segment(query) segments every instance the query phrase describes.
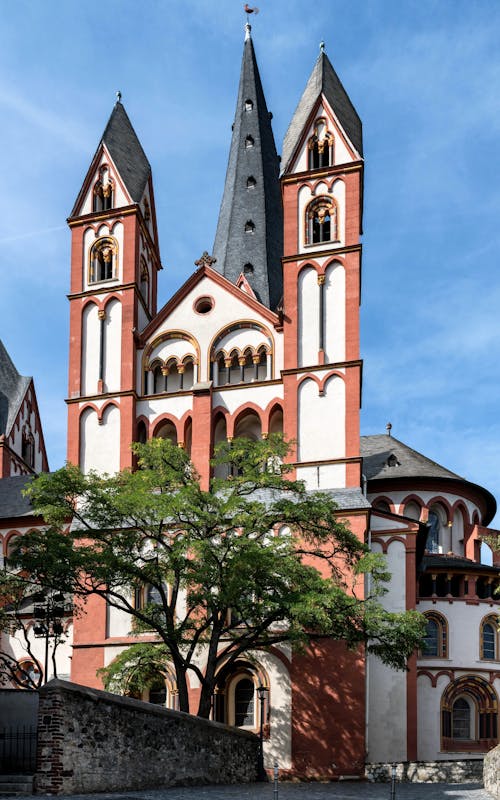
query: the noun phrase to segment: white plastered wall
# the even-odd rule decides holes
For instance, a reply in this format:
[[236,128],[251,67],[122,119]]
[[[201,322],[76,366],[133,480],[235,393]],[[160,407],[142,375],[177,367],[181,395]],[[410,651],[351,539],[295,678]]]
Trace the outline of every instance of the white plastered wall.
[[81,380],[81,395],[88,396],[96,394],[98,389],[99,369],[100,333],[100,321],[98,317],[98,306],[94,303],[88,303],[83,310],[82,319],[82,349]]
[[309,366],[318,364],[319,338],[319,294],[318,275],[316,269],[309,267],[305,267],[299,272],[298,287],[298,346],[299,366]]
[[87,473],[91,470],[95,470],[99,473],[106,473],[113,474],[119,471],[120,467],[120,410],[114,405],[109,405],[102,414],[102,424],[99,423],[97,412],[92,408],[85,409],[80,419],[80,466],[83,472]]
[[[70,676],[73,634],[73,627],[71,622],[64,627],[65,631],[63,639],[56,649],[56,669],[58,678],[69,680]],[[32,660],[27,648],[22,631],[17,631],[14,636],[2,636],[2,647],[19,662]],[[27,621],[26,623],[31,652],[40,665],[43,671],[45,667],[45,637],[34,637],[32,625]],[[48,681],[54,677],[52,658],[53,646],[53,640],[49,639]]]
[[[324,384],[323,394],[321,395],[316,381],[311,378],[302,381],[299,387],[298,394],[298,459],[302,461],[331,460],[345,457],[345,382],[339,375],[332,375]],[[324,373],[316,372],[315,376],[319,379],[323,378]]]
[[324,339],[325,361],[330,363],[341,362],[345,360],[345,271],[343,265],[338,262],[334,262],[326,268],[324,290]]
[[[240,299],[237,292],[229,292],[223,287],[205,275],[171,312],[149,338],[152,343],[162,332],[179,331],[188,332],[201,345],[201,360],[199,374],[199,381],[204,382],[209,380],[209,351],[210,345],[218,334],[223,334],[226,326],[239,322],[260,324],[268,331],[273,352],[273,377],[279,377],[283,364],[283,334],[274,329],[272,323],[252,308],[246,304],[243,291]],[[202,297],[209,297],[214,301],[212,310],[204,314],[195,312],[194,305]],[[238,333],[242,332],[241,343],[245,338],[245,331],[249,336],[253,336],[252,328],[242,328]],[[142,363],[138,361],[138,373],[142,368]],[[265,342],[265,337],[259,341]]]
[[[407,694],[406,673],[394,670],[386,666],[375,656],[369,654],[368,659],[368,762],[404,761],[407,757],[406,743],[407,739]],[[405,612],[406,584],[406,547],[401,541],[394,541],[388,545],[386,558],[388,570],[391,574],[391,580],[387,586],[388,591],[381,600],[384,607],[392,612]],[[381,544],[373,543],[372,548],[373,552],[382,552]]]
[[109,392],[120,391],[121,385],[121,361],[122,317],[122,305],[117,299],[113,299],[105,305],[106,317],[104,324],[104,347],[103,370],[104,385],[105,391]]

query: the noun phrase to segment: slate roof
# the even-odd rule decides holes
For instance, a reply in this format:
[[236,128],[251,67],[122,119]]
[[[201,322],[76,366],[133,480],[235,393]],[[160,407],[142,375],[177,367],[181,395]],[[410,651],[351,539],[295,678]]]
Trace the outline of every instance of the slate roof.
[[[409,479],[421,482],[430,479],[443,479],[462,484],[455,489],[459,494],[466,489],[475,496],[479,496],[485,505],[482,522],[483,525],[488,525],[495,515],[497,506],[494,496],[486,489],[445,468],[391,436],[384,434],[365,436],[360,437],[360,451],[363,458],[363,472],[368,481]],[[390,455],[394,457],[396,463],[391,467],[388,462]]]
[[[359,488],[335,488],[320,490],[322,494],[328,494],[341,510],[367,509],[371,508],[371,504]],[[294,495],[284,491],[267,489],[258,489],[252,494],[251,498],[263,503],[271,503],[283,498],[294,499]],[[310,490],[307,494],[315,494],[317,490]]]
[[0,519],[5,519],[13,517],[19,517],[31,515],[33,510],[29,499],[23,496],[22,491],[28,484],[32,480],[32,476],[23,475],[4,478],[0,481]]
[[323,94],[336,115],[343,129],[361,157],[363,153],[362,136],[362,123],[350,99],[325,52],[321,51],[289,126],[284,138],[282,158],[282,172],[286,173],[307,122],[320,95]]
[[115,105],[103,134],[102,141],[107,148],[134,203],[138,203],[141,199],[151,172],[151,167],[143,149],[122,103],[118,101]]
[[429,571],[440,568],[443,569],[458,570],[462,569],[468,572],[472,571],[489,572],[500,573],[500,567],[476,562],[464,557],[459,557],[454,554],[450,556],[442,554],[428,554],[423,557],[421,564],[422,571]]
[[[386,434],[362,436],[360,440],[360,448],[363,459],[363,470],[368,480],[403,478],[444,478],[456,480],[466,480],[460,476],[450,471],[424,456],[393,437]],[[388,460],[391,455],[395,456],[397,463],[393,466],[389,466]]]
[[[151,172],[151,167],[140,142],[122,103],[118,101],[115,105],[106,126],[102,137],[93,160],[99,151],[101,144],[105,144],[125,186],[133,202],[138,204],[141,200]],[[77,214],[81,196],[81,191],[72,212],[71,217]]]
[[31,377],[21,376],[18,372],[0,339],[0,435],[4,434],[9,435],[19,409],[21,403],[31,382]]
[[[244,274],[260,302],[274,310],[281,299],[283,287],[281,260],[283,252],[283,217],[279,177],[279,164],[271,124],[271,117],[267,108],[252,41],[248,29],[243,55],[235,118],[225,183],[213,251],[216,262],[212,267],[235,284],[247,263],[253,266],[253,274]],[[247,180],[250,176],[256,181],[253,188],[247,188]],[[253,232],[245,232],[245,226],[249,222],[255,226]],[[246,147],[247,136],[253,138],[253,146]],[[246,106],[247,100],[254,104],[250,111]]]

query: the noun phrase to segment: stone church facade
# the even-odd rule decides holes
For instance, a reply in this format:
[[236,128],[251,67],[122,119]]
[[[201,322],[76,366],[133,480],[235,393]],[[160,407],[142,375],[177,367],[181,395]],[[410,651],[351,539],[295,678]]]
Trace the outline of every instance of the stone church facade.
[[[121,101],[116,103],[71,212],[70,339],[68,411],[68,461],[109,474],[132,465],[131,442],[164,436],[187,450],[205,489],[210,479],[210,460],[216,443],[241,436],[260,438],[279,431],[292,442],[293,475],[309,488],[328,491],[358,537],[386,555],[392,576],[385,602],[392,611],[416,609],[426,613],[428,624],[425,650],[410,659],[408,673],[396,673],[363,653],[351,653],[339,642],[316,644],[300,656],[283,647],[257,653],[220,681],[226,723],[234,724],[238,693],[253,686],[251,730],[261,727],[256,689],[260,682],[270,688],[265,710],[266,760],[297,776],[333,778],[363,774],[365,762],[477,759],[497,741],[496,719],[500,678],[495,592],[499,568],[481,564],[480,543],[496,511],[495,499],[484,489],[443,468],[387,434],[360,438],[361,362],[359,339],[363,196],[362,122],[322,48],[289,126],[278,158],[250,31],[247,26],[228,166],[213,252],[197,258],[192,275],[163,308],[157,309],[157,284],[162,270],[151,167]],[[73,622],[71,661],[64,666],[75,682],[99,687],[96,670],[110,663],[129,642],[130,622],[92,598],[84,615]],[[4,444],[17,454],[26,436],[33,436],[35,457],[25,474],[47,469],[39,419],[29,418],[27,403],[14,435],[4,423]],[[6,557],[12,537],[38,523],[22,505],[22,526],[13,512],[0,518],[3,547]],[[166,668],[163,702],[175,708],[175,682]],[[9,387],[13,372],[0,372],[13,419],[17,396]],[[18,473],[6,465],[0,489]],[[15,511],[17,486],[10,493],[11,512]],[[192,682],[193,710],[199,686]]]

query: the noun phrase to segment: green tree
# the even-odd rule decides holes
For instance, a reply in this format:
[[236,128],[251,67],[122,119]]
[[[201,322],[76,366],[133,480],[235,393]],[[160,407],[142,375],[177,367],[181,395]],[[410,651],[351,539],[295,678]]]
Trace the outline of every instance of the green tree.
[[[289,448],[280,436],[276,435],[257,442],[241,439],[218,446],[214,460],[216,475],[225,472],[227,479],[213,478],[207,492],[201,489],[187,452],[162,439],[132,446],[140,468],[112,476],[84,475],[72,465],[50,475],[42,475],[32,483],[29,493],[36,513],[45,517],[47,530],[29,533],[21,539],[16,558],[23,569],[44,584],[81,597],[95,594],[131,616],[133,630],[154,632],[165,649],[177,680],[180,710],[189,711],[187,675],[193,672],[202,684],[198,715],[208,717],[219,666],[232,664],[245,652],[283,642],[303,648],[311,638],[333,637],[353,648],[364,644],[394,668],[405,669],[407,658],[419,643],[423,632],[421,617],[417,613],[392,614],[383,610],[379,599],[388,576],[383,560],[369,551],[341,520],[336,505],[327,493],[306,492],[302,483],[287,479],[288,467],[283,463]],[[370,574],[371,597],[361,598],[364,576]],[[198,658],[202,647],[203,669]],[[140,592],[143,602],[134,601]]]

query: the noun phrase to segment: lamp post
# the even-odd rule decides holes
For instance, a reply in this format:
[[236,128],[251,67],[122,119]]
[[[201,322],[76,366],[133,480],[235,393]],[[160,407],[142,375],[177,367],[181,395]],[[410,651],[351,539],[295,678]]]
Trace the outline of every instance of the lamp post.
[[34,604],[33,615],[35,620],[35,624],[33,630],[35,638],[45,638],[44,678],[43,683],[46,684],[48,677],[49,653],[49,641],[51,638],[55,639],[63,633],[63,629],[62,618],[66,615],[65,598],[62,593],[50,590],[46,593],[38,594],[34,596]]
[[267,774],[264,767],[263,740],[264,724],[264,706],[266,697],[269,691],[268,687],[259,684],[257,691],[260,707],[259,745],[258,762],[258,771],[257,780],[263,782],[267,781]]

